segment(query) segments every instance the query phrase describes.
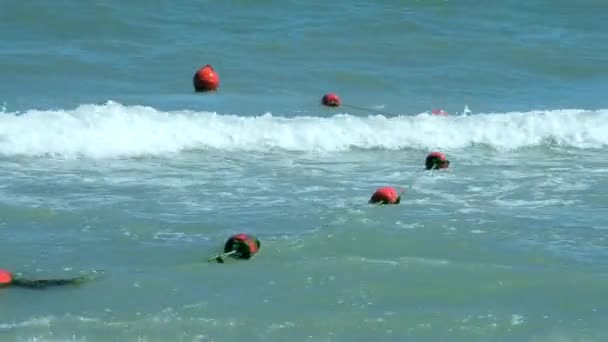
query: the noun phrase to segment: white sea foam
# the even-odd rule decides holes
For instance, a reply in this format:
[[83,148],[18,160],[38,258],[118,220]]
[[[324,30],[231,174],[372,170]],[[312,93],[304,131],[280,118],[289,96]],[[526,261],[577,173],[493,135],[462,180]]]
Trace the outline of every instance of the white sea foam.
[[269,150],[334,152],[355,149],[449,149],[480,145],[509,150],[532,146],[557,145],[581,148],[595,148],[608,146],[608,110],[587,111],[581,110],[565,110],[484,114],[464,116],[436,117],[427,115],[390,117],[378,116],[361,117],[344,114],[327,117],[277,117],[270,114],[256,117],[185,111],[165,112],[142,106],[124,106],[112,101],[102,105],[83,105],[73,110],[38,111],[30,110],[23,113],[3,113],[0,117],[0,154],[7,156],[17,155],[101,158],[130,157],[176,153],[191,150],[213,149],[243,151],[260,151]]

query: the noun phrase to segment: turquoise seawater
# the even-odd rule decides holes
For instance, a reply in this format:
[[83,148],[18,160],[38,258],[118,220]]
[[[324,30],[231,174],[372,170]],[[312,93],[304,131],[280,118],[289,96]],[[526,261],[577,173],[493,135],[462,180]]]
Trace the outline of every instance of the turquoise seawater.
[[[486,2],[470,1],[192,1],[171,2],[121,1],[4,1],[0,3],[0,220],[0,267],[31,278],[69,277],[84,274],[94,278],[80,286],[33,290],[11,287],[0,289],[0,341],[424,341],[607,341],[608,233],[608,44],[607,2],[550,0]],[[220,251],[229,236],[242,232],[259,236],[263,247],[251,260],[218,264],[205,261]],[[222,79],[218,92],[197,95],[192,89],[193,72],[209,62]],[[405,193],[399,206],[374,206],[366,203],[375,189],[390,185]],[[451,163],[449,170],[423,171],[425,156],[432,151],[444,151]],[[318,101],[324,93],[336,92],[346,106],[326,109]],[[429,115],[437,107],[449,112],[447,117]]]

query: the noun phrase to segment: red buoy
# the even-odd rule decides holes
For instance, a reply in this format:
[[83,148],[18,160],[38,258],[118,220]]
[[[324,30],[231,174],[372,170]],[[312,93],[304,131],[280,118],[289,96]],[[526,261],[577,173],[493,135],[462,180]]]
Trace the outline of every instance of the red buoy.
[[450,163],[447,159],[445,154],[440,152],[431,152],[426,158],[425,162],[425,166],[427,170],[436,169],[443,169],[448,168]]
[[13,279],[11,272],[8,271],[3,269],[0,269],[0,287],[7,286],[11,284]]
[[232,253],[231,255],[236,258],[241,259],[249,259],[258,252],[261,244],[259,240],[255,237],[245,234],[240,234],[231,236],[227,241],[224,248],[224,253]]
[[401,198],[399,194],[394,187],[383,187],[377,189],[372,196],[369,201],[369,203],[378,204],[399,204]]
[[442,109],[433,109],[431,113],[434,115],[441,116],[447,116],[448,114],[447,112]]
[[219,77],[211,65],[207,64],[196,72],[193,78],[194,87],[196,92],[211,91],[216,90],[219,86]]
[[323,96],[322,101],[321,101],[323,105],[330,107],[337,107],[341,105],[341,101],[339,97],[334,93],[328,93]]

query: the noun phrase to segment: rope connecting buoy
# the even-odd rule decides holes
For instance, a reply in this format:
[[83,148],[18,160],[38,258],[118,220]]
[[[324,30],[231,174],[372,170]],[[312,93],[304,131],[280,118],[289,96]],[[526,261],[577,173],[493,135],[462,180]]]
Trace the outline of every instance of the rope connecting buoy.
[[7,286],[11,284],[13,279],[12,273],[6,270],[2,269],[0,269],[0,287],[2,287]]
[[358,106],[342,103],[341,99],[334,93],[328,93],[323,96],[321,100],[321,104],[327,107],[344,107],[362,111],[367,112],[371,114],[378,114],[387,115],[392,117],[397,116],[396,114],[383,111],[376,109],[366,108]]
[[425,167],[427,170],[438,169],[444,169],[448,168],[450,163],[447,159],[445,154],[440,152],[431,152],[426,158],[425,163]]
[[4,269],[0,269],[0,287],[18,287],[34,289],[43,289],[54,286],[73,285],[79,285],[85,281],[93,279],[91,276],[81,276],[72,278],[58,279],[27,279],[20,276],[14,277],[12,273]]
[[339,97],[334,93],[328,93],[323,96],[321,102],[324,105],[330,107],[337,107],[341,105],[341,101]]
[[193,77],[193,81],[194,87],[196,92],[213,91],[218,89],[220,80],[218,75],[215,71],[211,65],[207,64],[198,70]]
[[369,201],[369,203],[376,204],[399,204],[401,199],[400,195],[395,188],[391,187],[383,187],[377,189],[372,196]]
[[261,245],[260,241],[256,237],[246,234],[241,233],[231,236],[226,242],[224,248],[224,253],[218,255],[208,260],[209,261],[217,261],[219,264],[224,262],[223,258],[230,256],[237,259],[242,259],[244,260],[249,259],[259,251]]

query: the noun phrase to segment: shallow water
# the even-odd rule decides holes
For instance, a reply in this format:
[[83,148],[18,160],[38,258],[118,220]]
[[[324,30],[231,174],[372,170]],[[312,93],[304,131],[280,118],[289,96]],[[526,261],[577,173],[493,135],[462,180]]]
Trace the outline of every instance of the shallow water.
[[[7,1],[0,6],[1,39],[0,72],[8,82],[0,84],[0,244],[1,267],[32,277],[65,277],[95,272],[95,279],[80,286],[39,291],[11,288],[1,290],[0,339],[8,341],[168,341],[234,341],[246,338],[257,341],[602,341],[607,338],[604,288],[608,285],[606,228],[608,163],[605,157],[608,130],[606,49],[602,2],[538,1],[521,4],[509,1],[494,5],[491,12],[474,2],[426,2],[355,4],[348,2],[185,2],[170,5],[140,2],[86,4]],[[222,265],[204,262],[221,249],[228,236],[240,232],[255,234],[262,242],[261,251],[250,260]],[[213,64],[223,81],[215,94],[193,94],[191,80],[195,69],[207,63]],[[387,185],[406,191],[399,206],[372,206],[366,203],[375,189]],[[423,172],[424,157],[433,150],[446,152],[450,170]],[[318,99],[330,90],[339,94],[345,104],[370,109],[322,108]],[[428,115],[436,107],[450,112],[448,118]]]

